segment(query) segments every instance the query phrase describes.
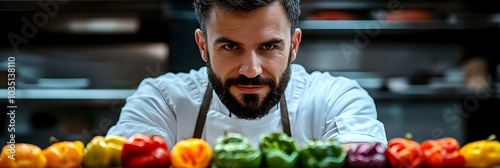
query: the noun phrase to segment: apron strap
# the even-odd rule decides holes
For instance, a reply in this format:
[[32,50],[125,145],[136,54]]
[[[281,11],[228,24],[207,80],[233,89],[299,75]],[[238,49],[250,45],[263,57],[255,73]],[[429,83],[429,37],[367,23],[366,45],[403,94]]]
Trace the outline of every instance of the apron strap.
[[201,138],[202,134],[206,119],[206,117],[210,104],[210,103],[212,96],[212,87],[210,83],[208,83],[207,86],[206,91],[203,98],[201,106],[199,110],[198,117],[196,122],[195,129],[193,134],[193,138]]
[[286,101],[284,94],[283,94],[280,101],[281,120],[282,124],[283,130],[288,136],[292,137],[290,126],[290,124],[288,112],[287,108]]
[[[198,117],[196,122],[195,129],[193,134],[193,138],[201,138],[203,131],[206,119],[206,118],[212,97],[212,93],[213,89],[209,83],[207,86],[198,115]],[[285,96],[283,94],[280,101],[280,106],[281,120],[284,133],[291,137],[291,132],[289,118],[288,113]]]

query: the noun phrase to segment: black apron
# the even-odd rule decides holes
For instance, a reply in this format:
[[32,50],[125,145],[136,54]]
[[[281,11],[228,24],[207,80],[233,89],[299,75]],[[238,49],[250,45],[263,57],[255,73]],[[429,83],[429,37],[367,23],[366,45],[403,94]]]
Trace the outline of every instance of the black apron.
[[[194,133],[193,134],[193,138],[201,138],[205,123],[208,111],[212,97],[212,92],[213,90],[210,84],[208,84],[204,96],[199,112],[195,127]],[[280,100],[280,104],[281,118],[283,130],[287,135],[291,137],[291,132],[289,118],[284,94],[283,94]]]

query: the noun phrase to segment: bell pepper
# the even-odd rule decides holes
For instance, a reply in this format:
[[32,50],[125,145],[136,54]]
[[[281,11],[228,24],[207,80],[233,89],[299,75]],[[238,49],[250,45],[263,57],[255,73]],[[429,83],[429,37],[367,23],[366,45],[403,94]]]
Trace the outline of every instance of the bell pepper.
[[386,152],[389,162],[391,166],[396,167],[413,168],[421,166],[423,164],[425,157],[420,146],[421,145],[412,139],[411,134],[407,134],[405,138],[394,138],[389,140]]
[[427,140],[421,143],[420,145],[425,157],[424,164],[430,167],[461,167],[465,164],[465,160],[463,156],[459,153],[460,145],[456,139],[450,137],[447,137],[434,140]]
[[125,142],[122,149],[121,156],[122,166],[126,168],[137,167],[170,167],[170,160],[169,156],[168,147],[164,139],[159,136],[154,135],[150,137],[146,135],[142,134],[135,134],[128,138]]
[[121,167],[121,155],[122,149],[124,144],[127,139],[125,137],[116,135],[110,135],[106,136],[96,136],[85,146],[83,155],[82,162],[85,167]]
[[479,140],[465,144],[459,151],[465,158],[465,167],[491,167],[500,165],[500,142],[495,139],[497,135],[492,135],[484,140]]
[[216,167],[238,167],[253,168],[257,168],[261,166],[262,159],[262,155],[261,151],[253,148],[249,142],[248,138],[236,133],[229,133],[216,139],[213,153],[213,162]]
[[3,168],[44,168],[47,164],[47,160],[43,154],[43,152],[41,148],[33,144],[25,143],[14,143],[6,145],[2,148],[0,156],[0,167]]
[[43,150],[43,153],[46,158],[47,162],[47,168],[80,168],[82,164],[82,159],[84,147],[85,147],[82,141],[77,140],[75,141],[58,141],[55,137],[51,137],[50,142],[51,140],[51,145]]
[[347,154],[347,163],[348,161],[350,167],[364,167],[381,168],[385,167],[387,163],[387,159],[385,154],[386,150],[386,146],[380,142],[365,142],[363,143],[358,143],[353,145],[348,149]]
[[260,150],[263,154],[263,161],[266,167],[273,167],[288,168],[295,167],[299,158],[299,151],[296,144],[292,138],[287,135],[283,133],[277,132],[272,132],[274,133],[264,134],[261,137],[261,141],[259,145]]
[[333,138],[328,140],[313,140],[308,142],[302,147],[300,155],[302,167],[307,168],[338,168],[344,166],[347,154],[342,147],[341,143],[337,139]]
[[210,165],[213,154],[210,146],[205,140],[197,138],[190,138],[188,139],[179,141],[172,147],[171,156],[172,166],[180,168],[198,168],[207,167]]

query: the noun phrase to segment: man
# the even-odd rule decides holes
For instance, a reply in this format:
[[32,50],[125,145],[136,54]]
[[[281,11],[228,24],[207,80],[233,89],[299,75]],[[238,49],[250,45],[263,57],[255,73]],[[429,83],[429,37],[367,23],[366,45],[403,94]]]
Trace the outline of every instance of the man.
[[201,55],[207,66],[187,73],[168,73],[156,78],[149,78],[142,81],[136,92],[128,98],[116,125],[109,130],[108,134],[130,136],[136,133],[162,136],[167,141],[170,150],[177,141],[193,137],[203,138],[211,144],[226,132],[236,132],[248,137],[256,148],[260,140],[260,136],[266,133],[278,131],[290,134],[299,145],[311,140],[337,138],[343,143],[345,148],[351,143],[380,141],[387,145],[384,127],[377,117],[374,101],[355,81],[340,77],[334,77],[327,73],[316,72],[308,74],[302,66],[290,63],[296,58],[302,34],[297,25],[300,14],[300,8],[298,0],[261,0],[257,1],[239,0],[232,1],[216,0],[195,0],[194,7],[201,28],[195,31],[195,39]]

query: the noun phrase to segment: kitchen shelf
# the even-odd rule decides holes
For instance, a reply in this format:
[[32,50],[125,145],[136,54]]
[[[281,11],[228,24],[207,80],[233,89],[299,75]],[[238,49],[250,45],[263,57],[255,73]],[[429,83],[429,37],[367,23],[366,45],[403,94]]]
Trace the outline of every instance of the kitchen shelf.
[[367,89],[367,90],[370,95],[375,100],[392,100],[390,101],[397,100],[459,100],[465,98],[469,96],[474,96],[474,93],[468,92],[457,92],[459,93],[453,92],[404,92],[402,93],[386,91],[377,90],[373,90]]
[[[29,38],[29,45],[70,45],[103,44],[136,42],[168,42],[170,37],[171,21],[167,18],[166,13],[171,12],[171,6],[169,1],[159,0],[67,0],[65,5],[52,1],[60,6],[47,6],[39,5],[43,1],[31,0],[0,0],[0,17],[3,23],[9,23],[0,26],[0,32],[4,34],[13,33],[24,38],[23,32],[27,24],[32,24],[36,31],[36,38]],[[36,15],[40,19],[46,19],[47,23],[42,26],[34,25],[33,19]],[[7,37],[0,41],[0,46],[11,46],[11,43]]]
[[[108,100],[125,99],[134,93],[136,89],[16,89],[16,99],[25,100],[33,99],[48,100]],[[370,95],[375,99],[453,99],[464,98],[468,96],[474,95],[474,93],[466,92],[451,93],[449,92],[409,92],[401,93],[371,89],[367,89]],[[0,89],[0,92],[4,93],[4,95],[7,95],[7,89]]]
[[[72,99],[95,100],[106,100],[121,99],[125,99],[134,93],[135,89],[16,89],[16,95],[15,99],[51,99],[55,100],[59,99],[63,100]],[[0,89],[2,94],[7,95],[8,92],[7,89]],[[6,97],[3,98],[6,99]]]
[[[66,12],[66,11],[77,12],[120,12],[133,11],[135,12],[140,11],[144,12],[159,11],[163,9],[166,1],[162,0],[66,0],[66,4],[59,4],[59,11]],[[16,12],[44,11],[38,3],[43,1],[33,0],[0,0],[0,11]]]
[[[99,99],[103,100],[112,99],[125,99],[129,96],[132,95],[135,90],[131,89],[26,89],[24,90],[16,90],[16,99]],[[447,99],[464,98],[468,96],[472,96],[475,94],[471,92],[449,93],[445,92],[441,93],[421,92],[409,92],[401,93],[385,91],[373,90],[367,89],[371,96],[375,99],[442,99]],[[6,93],[6,89],[2,89],[2,92]]]
[[411,22],[397,21],[373,20],[301,20],[299,23],[299,27],[304,30],[364,30],[368,28],[371,29],[392,30],[396,29],[403,30],[428,30],[451,29],[480,29],[499,28],[500,24],[499,20],[481,21],[458,21],[454,22],[440,21],[415,21]]
[[301,3],[301,7],[303,10],[318,9],[364,9],[381,8],[385,7],[383,3],[374,1],[317,1],[312,0],[308,1],[302,1]]
[[364,0],[357,1],[347,0],[337,0],[333,1],[329,0],[303,0],[301,4],[302,9],[306,11],[310,10],[327,9],[355,10],[366,9],[368,10],[377,8],[391,10],[391,8],[399,9],[400,8],[419,8],[424,9],[428,8],[435,9],[462,9],[464,6],[461,1],[441,0],[443,1],[384,1]]

